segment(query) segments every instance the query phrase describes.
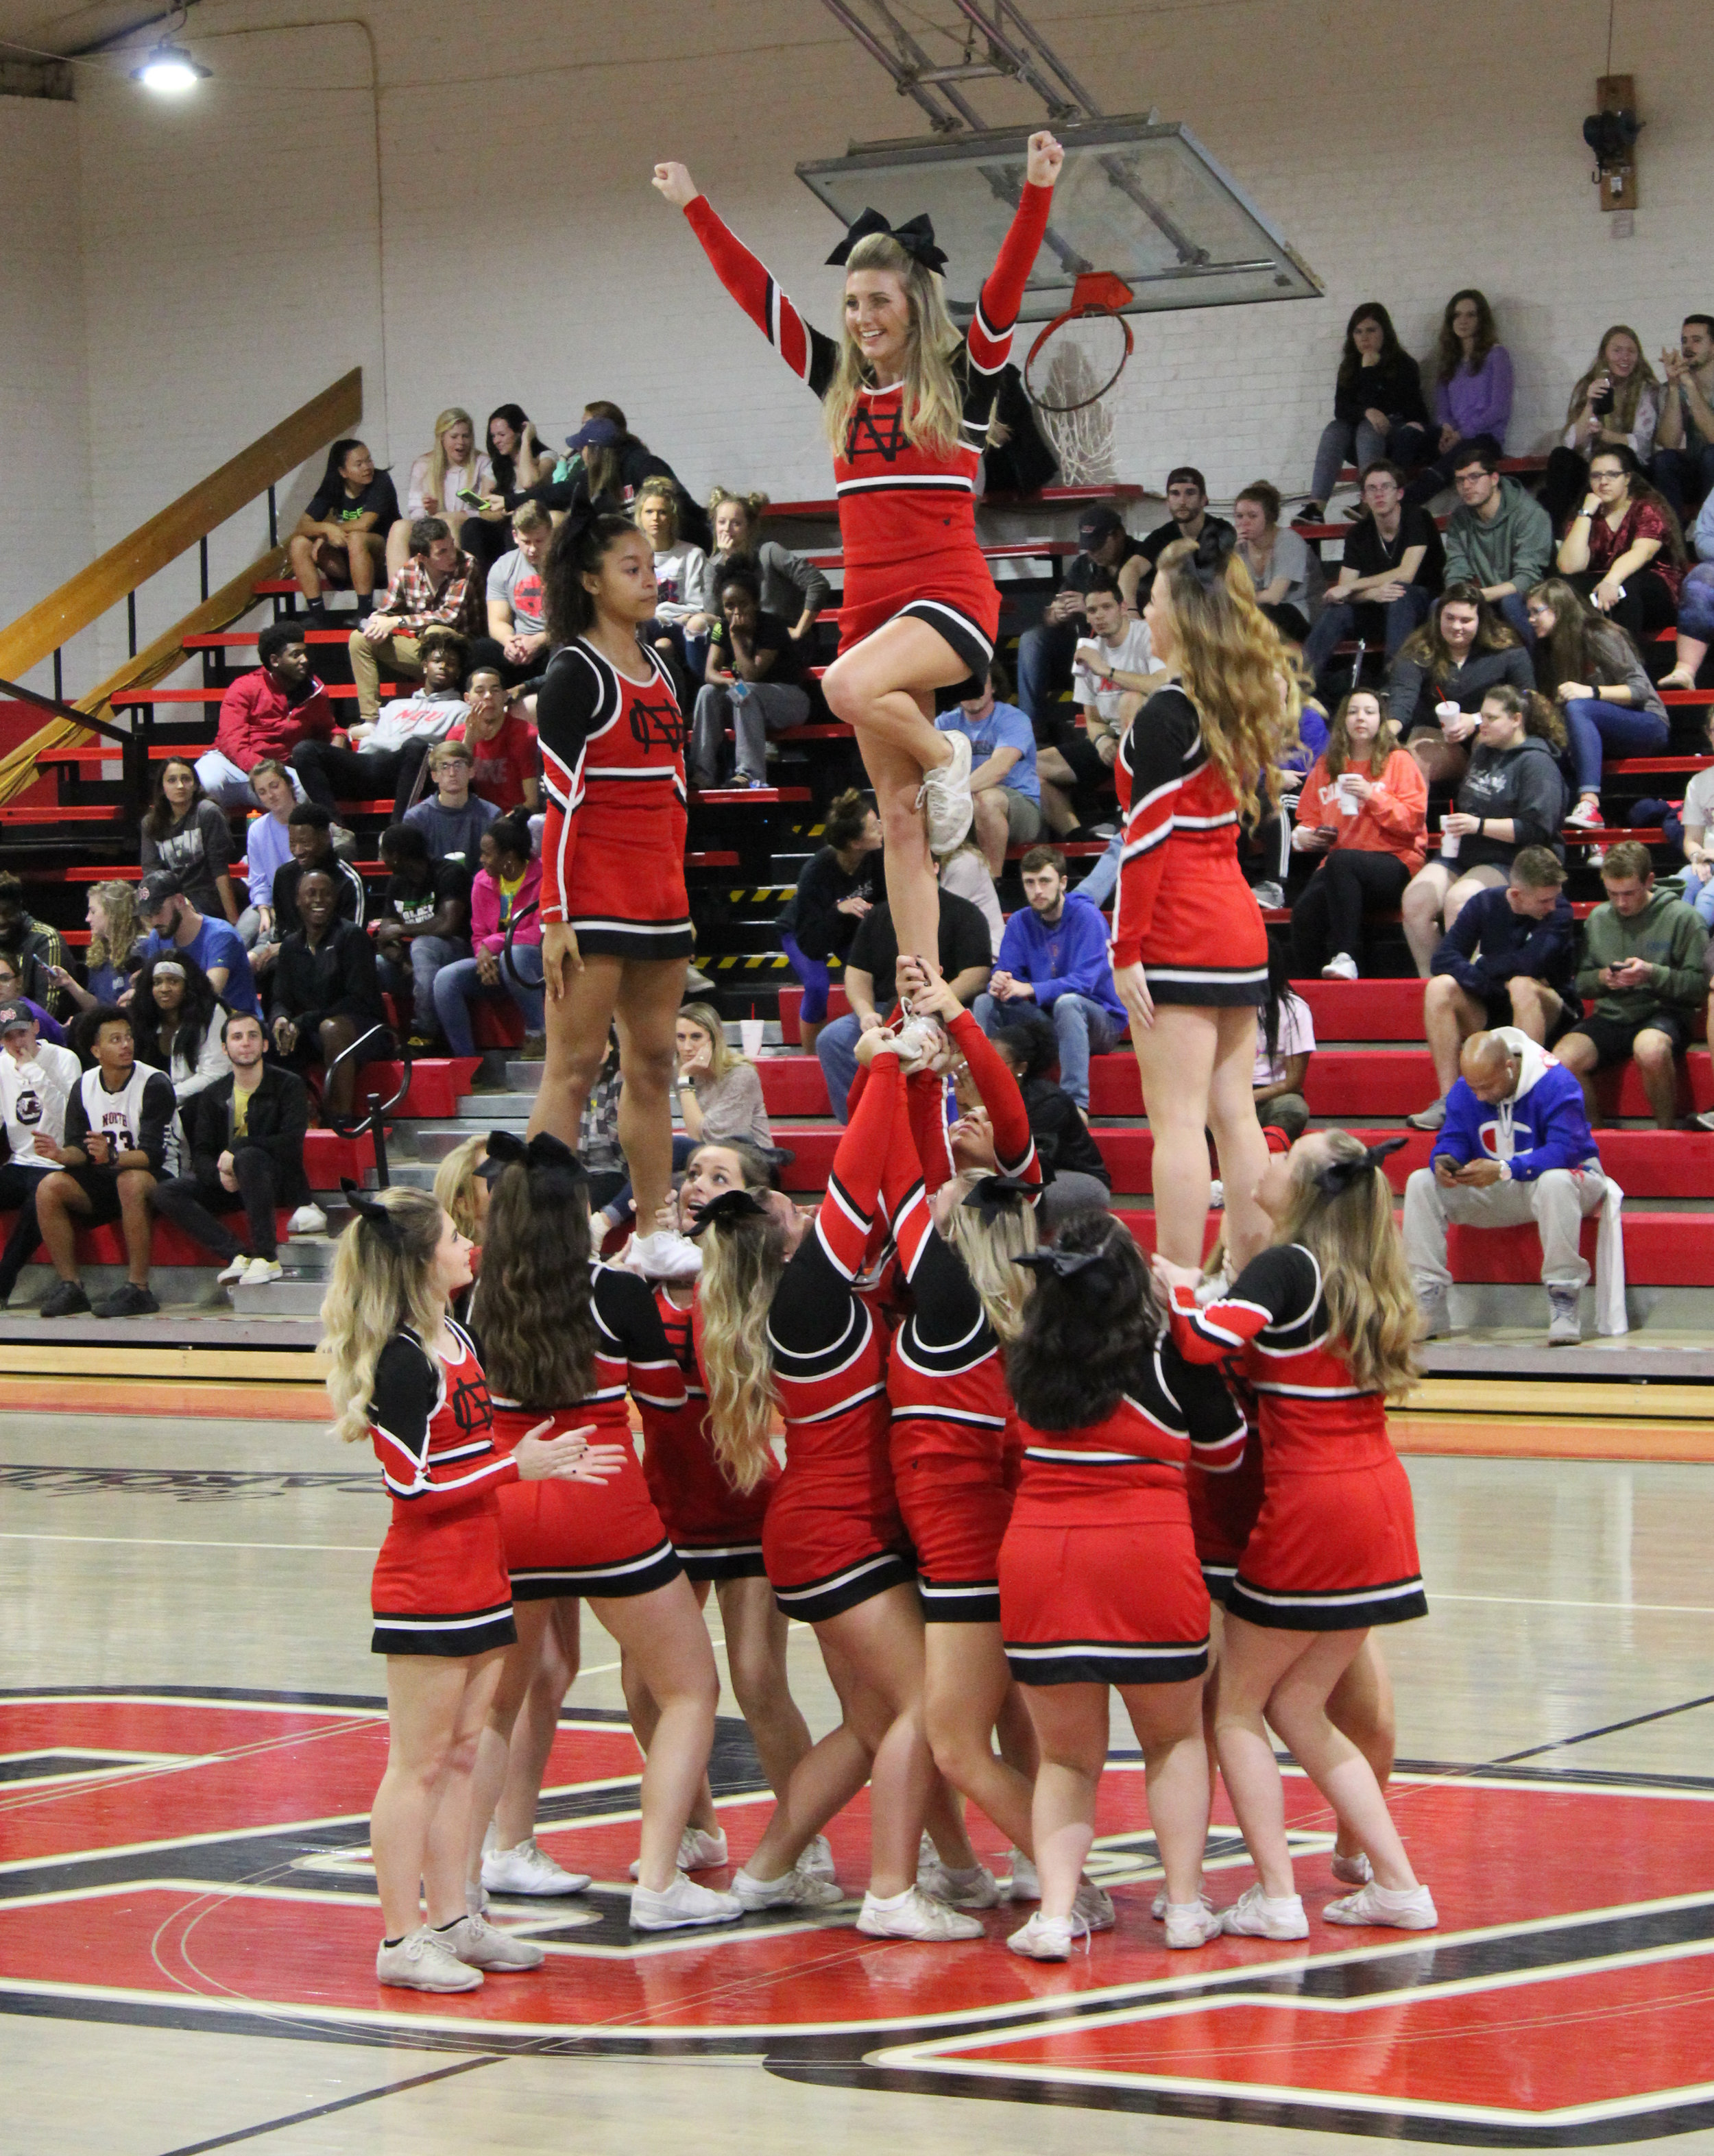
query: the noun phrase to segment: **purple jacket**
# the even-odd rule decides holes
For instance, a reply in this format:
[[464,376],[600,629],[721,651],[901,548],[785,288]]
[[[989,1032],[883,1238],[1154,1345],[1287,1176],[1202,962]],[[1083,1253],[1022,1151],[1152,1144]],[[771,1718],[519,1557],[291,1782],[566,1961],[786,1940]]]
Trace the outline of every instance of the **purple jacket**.
[[1486,434],[1503,449],[1512,406],[1513,379],[1511,363],[1505,346],[1496,344],[1474,373],[1463,362],[1450,382],[1437,385],[1435,407],[1439,423],[1455,426],[1461,440]]

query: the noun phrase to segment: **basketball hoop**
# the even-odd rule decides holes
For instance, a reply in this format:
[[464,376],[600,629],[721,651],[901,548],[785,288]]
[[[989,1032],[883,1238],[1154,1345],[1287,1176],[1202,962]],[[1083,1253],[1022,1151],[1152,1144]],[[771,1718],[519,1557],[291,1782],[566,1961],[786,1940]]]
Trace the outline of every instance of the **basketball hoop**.
[[1044,326],[1032,344],[1024,369],[1024,387],[1038,409],[1048,414],[1065,414],[1085,409],[1106,394],[1118,380],[1134,351],[1133,334],[1121,311],[1134,297],[1132,288],[1115,273],[1095,271],[1077,276],[1070,306]]

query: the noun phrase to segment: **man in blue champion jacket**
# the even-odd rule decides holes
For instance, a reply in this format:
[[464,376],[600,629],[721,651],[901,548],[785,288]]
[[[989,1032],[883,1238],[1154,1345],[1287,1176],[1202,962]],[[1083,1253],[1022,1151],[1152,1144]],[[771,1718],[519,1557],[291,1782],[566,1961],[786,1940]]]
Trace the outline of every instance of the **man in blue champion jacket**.
[[1126,1020],[1114,987],[1105,919],[1095,906],[1069,889],[1065,857],[1056,847],[1033,847],[1020,864],[1026,907],[1014,912],[1007,923],[988,989],[972,1005],[973,1014],[988,1034],[1037,1009],[1049,1018],[1059,1040],[1060,1085],[1088,1121],[1090,1056],[1106,1052],[1126,1030]]
[[1582,1219],[1600,1209],[1607,1189],[1578,1078],[1520,1029],[1507,1027],[1476,1034],[1465,1043],[1429,1168],[1414,1172],[1407,1182],[1404,1213],[1404,1243],[1424,1316],[1424,1338],[1450,1332],[1446,1254],[1448,1223],[1493,1228],[1535,1222],[1543,1246],[1542,1276],[1550,1301],[1549,1344],[1577,1344],[1582,1337],[1578,1302],[1591,1271],[1579,1249]]

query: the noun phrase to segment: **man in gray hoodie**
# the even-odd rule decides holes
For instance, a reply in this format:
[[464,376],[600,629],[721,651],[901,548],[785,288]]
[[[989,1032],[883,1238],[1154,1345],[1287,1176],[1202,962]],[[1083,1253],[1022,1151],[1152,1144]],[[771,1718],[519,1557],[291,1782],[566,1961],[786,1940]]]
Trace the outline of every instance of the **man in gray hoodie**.
[[1467,444],[1460,449],[1453,479],[1460,499],[1445,530],[1446,584],[1466,580],[1481,587],[1484,598],[1501,613],[1527,646],[1534,642],[1524,603],[1530,589],[1547,576],[1552,551],[1552,524],[1547,511],[1516,480],[1500,475],[1500,453],[1490,444]]

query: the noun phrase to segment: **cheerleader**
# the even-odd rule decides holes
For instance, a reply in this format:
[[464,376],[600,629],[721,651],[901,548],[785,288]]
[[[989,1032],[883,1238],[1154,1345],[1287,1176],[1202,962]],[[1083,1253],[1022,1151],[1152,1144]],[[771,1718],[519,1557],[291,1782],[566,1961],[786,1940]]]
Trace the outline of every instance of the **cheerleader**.
[[1267,1223],[1250,1196],[1266,1162],[1253,1094],[1257,1011],[1266,1000],[1267,940],[1258,906],[1237,865],[1239,819],[1253,814],[1262,781],[1295,740],[1298,691],[1274,629],[1257,608],[1247,569],[1231,552],[1231,533],[1209,528],[1194,547],[1180,542],[1163,552],[1144,614],[1156,658],[1179,678],[1152,696],[1125,734],[1114,767],[1126,823],[1112,940],[1115,986],[1127,1011],[1154,1147],[1152,1173],[1158,1248],[1177,1265],[1200,1264],[1211,1188],[1206,1132],[1213,1130],[1225,1194],[1227,1230],[1236,1261],[1243,1264],[1267,1242]]
[[1109,1686],[1117,1687],[1144,1755],[1149,1814],[1166,1875],[1167,1946],[1194,1948],[1220,1933],[1221,1922],[1202,1900],[1202,1865],[1211,1796],[1199,1703],[1209,1652],[1209,1604],[1197,1561],[1185,1484],[1188,1464],[1236,1459],[1243,1445],[1243,1420],[1216,1375],[1188,1368],[1166,1335],[1142,1262],[1127,1231],[1108,1214],[1089,1212],[1068,1219],[1054,1249],[1019,1260],[1034,1268],[1038,1283],[1007,1363],[1024,1435],[1023,1477],[1000,1556],[1000,1594],[1006,1652],[1026,1695],[1042,1752],[1032,1815],[1042,1906],[1008,1942],[1014,1951],[1036,1959],[1064,1960],[1088,1922],[1078,1902],[1081,1868],[1093,1840],[1098,1784],[1108,1749]]
[[1330,1717],[1329,1698],[1362,1650],[1369,1628],[1425,1614],[1409,1481],[1388,1438],[1385,1402],[1415,1377],[1412,1344],[1419,1317],[1380,1163],[1403,1139],[1367,1148],[1347,1132],[1306,1133],[1285,1156],[1270,1157],[1255,1194],[1275,1230],[1274,1245],[1245,1266],[1229,1291],[1198,1307],[1198,1275],[1157,1256],[1155,1278],[1170,1302],[1173,1337],[1188,1360],[1216,1364],[1232,1356],[1258,1397],[1265,1496],[1228,1592],[1216,1723],[1219,1762],[1259,1879],[1224,1916],[1227,1931],[1281,1939],[1306,1937],[1308,1923],[1293,1880],[1279,1770],[1264,1722],[1273,1726],[1334,1811],[1347,1849],[1366,1852],[1373,1878],[1322,1912],[1333,1922],[1429,1929],[1439,1922],[1429,1891],[1418,1882],[1369,1760]]
[[641,1845],[629,1917],[633,1928],[657,1932],[733,1921],[742,1912],[735,1898],[692,1882],[678,1866],[679,1845],[711,1751],[719,1684],[706,1626],[645,1484],[629,1431],[627,1387],[644,1418],[683,1407],[684,1392],[648,1287],[633,1276],[599,1264],[591,1255],[586,1180],[575,1156],[548,1133],[528,1142],[495,1132],[489,1154],[505,1163],[491,1196],[476,1317],[495,1384],[495,1444],[505,1448],[544,1410],[554,1424],[582,1419],[615,1441],[621,1470],[595,1498],[582,1503],[547,1486],[503,1491],[500,1506],[519,1641],[507,1656],[478,1765],[472,1869],[505,1773],[507,1747],[554,1604],[582,1595],[640,1672],[659,1707],[640,1784]]
[[998,623],[998,594],[975,537],[974,503],[978,467],[1027,279],[1040,244],[1064,152],[1049,133],[1032,136],[1013,223],[962,337],[947,311],[940,274],[945,262],[926,216],[892,230],[877,211],[866,210],[828,259],[845,270],[843,335],[837,341],[809,327],[763,266],[725,227],[680,163],[658,164],[653,184],[685,215],[727,290],[823,403],[839,495],[844,576],[839,655],[823,682],[830,709],[854,726],[885,827],[887,891],[901,952],[932,956],[937,947],[938,896],[932,855],[952,852],[972,824],[968,742],[933,727],[936,692],[986,678]]
[[704,1204],[696,1232],[705,1254],[698,1304],[716,1456],[738,1489],[754,1488],[771,1463],[770,1422],[777,1399],[785,1423],[785,1467],[768,1504],[762,1537],[767,1573],[781,1609],[813,1625],[842,1712],[841,1723],[801,1759],[755,1853],[732,1884],[746,1907],[815,1906],[839,1892],[806,1874],[800,1860],[810,1840],[867,1780],[870,1784],[871,1876],[857,1928],[872,1936],[939,1941],[980,1938],[980,1923],[921,1892],[915,1881],[925,1819],[945,1861],[969,1874],[978,1861],[931,1758],[924,1731],[924,1628],[890,1471],[885,1326],[870,1301],[886,1241],[885,1223],[921,1204],[920,1173],[895,1133],[906,1111],[901,1045],[877,1026],[859,1040],[856,1055],[870,1075],[835,1157],[825,1203],[788,1260],[781,1225],[751,1192],[730,1190]]
[[373,1651],[387,1656],[389,1759],[372,1808],[372,1844],[385,1932],[376,1964],[379,1983],[435,1993],[475,1989],[485,1969],[511,1971],[539,1965],[541,1948],[492,1928],[466,1907],[465,1867],[475,1756],[507,1650],[516,1638],[496,1492],[521,1481],[603,1482],[620,1467],[611,1446],[589,1446],[588,1426],[545,1439],[548,1421],[525,1432],[508,1453],[495,1450],[485,1378],[469,1336],[449,1317],[449,1300],[470,1281],[470,1246],[428,1194],[397,1188],[371,1196],[345,1184],[357,1219],[341,1238],[323,1309],[336,1433],[346,1442],[372,1440],[393,1504],[393,1517],[372,1575]]
[[[670,1188],[676,1018],[694,941],[683,868],[687,814],[682,715],[665,664],[637,635],[657,602],[652,552],[645,537],[621,516],[572,513],[557,531],[542,572],[547,620],[557,649],[537,695],[536,717],[548,802],[541,850],[542,961],[547,994],[546,1062],[530,1131],[548,1130],[574,1147],[584,1106],[605,1055],[610,1024],[617,1022],[622,1081],[618,1124],[640,1221],[653,1222]],[[695,1253],[675,1238],[651,1234],[633,1245],[657,1277],[694,1263]]]

